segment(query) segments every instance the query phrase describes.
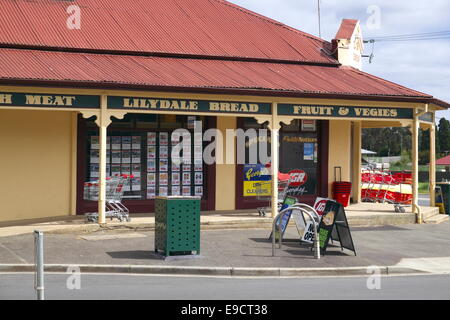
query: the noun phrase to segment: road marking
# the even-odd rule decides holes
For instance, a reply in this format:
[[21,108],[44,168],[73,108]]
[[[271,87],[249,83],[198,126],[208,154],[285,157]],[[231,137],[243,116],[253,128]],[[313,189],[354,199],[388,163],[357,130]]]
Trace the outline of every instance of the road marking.
[[405,258],[400,261],[395,267],[404,267],[422,271],[433,273],[443,273],[445,274],[450,273],[450,257],[436,257],[432,258]]
[[144,234],[136,233],[124,233],[122,234],[116,234],[98,235],[94,235],[80,236],[79,238],[89,241],[96,241],[109,240],[113,240],[131,238],[141,238],[148,237]]
[[22,262],[26,264],[28,264],[28,262],[20,256],[13,251],[7,247],[0,243],[0,247],[3,248],[11,254]]

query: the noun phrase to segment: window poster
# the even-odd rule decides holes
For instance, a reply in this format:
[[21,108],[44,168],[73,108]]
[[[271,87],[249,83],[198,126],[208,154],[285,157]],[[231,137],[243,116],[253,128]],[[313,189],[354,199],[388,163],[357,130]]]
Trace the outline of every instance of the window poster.
[[131,168],[132,170],[131,169],[131,174],[135,177],[140,177],[141,175],[141,165],[139,164],[132,164]]
[[195,172],[194,175],[194,181],[196,185],[202,185],[203,183],[203,172]]
[[194,159],[194,171],[203,171],[203,166],[202,159]]
[[156,146],[148,146],[147,151],[147,158],[151,159],[155,159],[156,157]]
[[147,145],[156,145],[156,136],[157,138],[156,132],[148,132],[147,135]]
[[110,176],[111,165],[110,164],[106,164],[106,175],[107,177]]
[[179,162],[175,161],[172,161],[172,171],[180,171],[180,166]]
[[172,172],[171,184],[174,185],[179,185],[180,183],[180,173],[178,172]]
[[147,173],[147,186],[155,186],[156,184],[156,173]]
[[195,124],[196,118],[195,116],[188,116],[187,123],[187,129],[193,129],[195,128]]
[[111,151],[109,150],[107,150],[106,155],[106,163],[111,163]]
[[160,142],[159,140],[160,145],[168,145],[168,133],[166,132],[161,132],[160,135]]
[[112,138],[111,136],[111,141],[113,151],[114,150],[120,150],[121,148],[121,137],[119,136],[113,136]]
[[112,164],[111,167],[112,176],[120,175],[121,173],[121,165],[119,164]]
[[162,187],[159,187],[159,196],[167,196],[168,194],[168,187],[164,186],[160,186]]
[[156,172],[156,160],[151,159],[147,161],[147,172]]
[[180,186],[172,186],[171,188],[171,192],[172,196],[179,196],[181,195],[180,190]]
[[189,186],[183,186],[182,191],[182,195],[185,196],[190,196],[191,194],[191,187]]
[[162,158],[168,158],[168,146],[160,146],[159,151],[159,157]]
[[115,164],[121,163],[121,151],[119,150],[115,150],[111,152],[112,156],[112,163]]
[[181,142],[181,134],[177,132],[173,132],[171,136],[171,141],[172,145],[176,145]]
[[131,149],[131,137],[129,136],[122,136],[121,140],[122,142],[122,149]]
[[201,132],[195,132],[194,135],[194,145],[197,146],[202,146],[203,142],[203,137]]
[[194,191],[194,195],[197,196],[203,196],[203,186],[195,186]]
[[168,159],[160,159],[159,162],[159,170],[162,171],[168,171]]
[[190,173],[191,169],[191,165],[189,164],[183,164],[183,170],[184,172],[187,171],[185,172],[189,171]]
[[304,160],[314,160],[314,143],[304,143],[304,145],[303,156]]
[[108,136],[107,139],[107,147],[106,145],[107,150],[111,149],[111,137]]
[[139,136],[132,136],[132,149],[139,149],[140,151],[141,147],[141,137]]
[[90,162],[93,163],[99,163],[99,150],[91,150],[90,153]]
[[318,143],[315,143],[314,146],[314,163],[317,163],[318,159]]
[[99,149],[100,145],[99,147],[99,136],[91,136],[91,149]]
[[183,172],[183,176],[182,174],[183,180],[183,185],[191,185],[191,172]]
[[136,178],[131,179],[132,189],[134,191],[140,191],[141,189],[141,179],[138,177],[134,177]]
[[90,177],[93,178],[98,178],[99,176],[99,165],[97,164],[91,164],[90,167]]
[[194,158],[197,159],[202,159],[202,146],[194,146]]
[[132,163],[140,164],[141,162],[141,153],[140,149],[138,150],[132,150],[131,155],[132,153]]
[[313,132],[316,131],[316,121],[314,120],[301,120],[301,124],[302,130],[303,131]]
[[124,164],[124,162],[121,166],[121,174],[125,174],[129,175],[131,171],[131,166],[128,162],[128,164]]
[[159,185],[168,185],[168,173],[166,172],[160,172],[159,175]]
[[151,199],[155,198],[156,194],[156,188],[154,187],[149,187],[151,188],[147,188],[147,199]]
[[131,152],[128,150],[123,150],[122,149],[121,154],[122,163],[130,163],[131,161]]

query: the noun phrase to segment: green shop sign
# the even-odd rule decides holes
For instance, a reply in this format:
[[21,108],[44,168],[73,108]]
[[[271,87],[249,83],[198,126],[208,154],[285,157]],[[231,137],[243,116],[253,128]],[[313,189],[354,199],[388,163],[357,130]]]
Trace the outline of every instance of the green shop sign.
[[231,113],[254,114],[271,114],[271,103],[240,102],[218,101],[195,100],[189,99],[171,99],[131,97],[108,96],[108,109],[142,110],[165,111],[182,112],[194,112],[217,113]]
[[278,104],[278,115],[283,115],[307,117],[325,117],[352,118],[364,118],[368,119],[373,118],[400,119],[413,119],[413,108],[391,108],[387,107],[341,106],[317,105],[305,105],[283,104]]
[[0,92],[0,107],[13,107],[15,106],[57,108],[77,108],[96,109],[100,108],[100,96],[82,95],[45,94],[39,93],[8,93]]

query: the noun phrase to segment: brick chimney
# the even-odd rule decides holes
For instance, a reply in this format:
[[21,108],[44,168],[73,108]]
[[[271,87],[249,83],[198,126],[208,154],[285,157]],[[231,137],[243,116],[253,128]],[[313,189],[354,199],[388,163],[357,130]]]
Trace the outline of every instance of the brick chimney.
[[347,19],[343,19],[340,27],[334,39],[332,40],[333,48],[336,53],[338,61],[344,66],[350,66],[360,70],[362,69],[362,56],[364,49],[362,34],[359,20]]

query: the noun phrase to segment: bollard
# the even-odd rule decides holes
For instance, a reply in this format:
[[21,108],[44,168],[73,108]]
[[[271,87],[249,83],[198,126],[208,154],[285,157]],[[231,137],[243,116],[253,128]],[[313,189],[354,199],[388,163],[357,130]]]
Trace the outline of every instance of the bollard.
[[34,231],[35,247],[35,288],[37,295],[37,300],[44,300],[44,265],[43,242],[43,232],[39,231]]

